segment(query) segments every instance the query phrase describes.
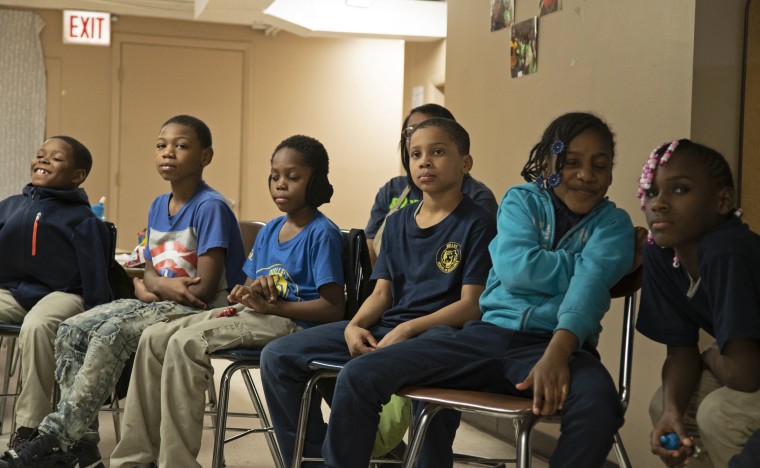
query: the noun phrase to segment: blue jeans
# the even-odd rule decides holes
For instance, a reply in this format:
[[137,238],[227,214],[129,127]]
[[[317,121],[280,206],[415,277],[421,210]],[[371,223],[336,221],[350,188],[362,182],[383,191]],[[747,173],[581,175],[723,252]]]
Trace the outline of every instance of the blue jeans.
[[145,303],[135,299],[123,299],[99,306],[64,321],[59,327],[55,344],[56,364],[56,378],[61,388],[61,398],[56,410],[45,417],[38,427],[41,433],[54,435],[61,443],[70,446],[82,438],[97,444],[99,440],[97,421],[98,411],[112,392],[130,355],[135,352],[140,336],[145,329],[158,322],[197,312],[197,310],[169,301]]
[[[323,449],[327,466],[352,468],[367,465],[377,424],[380,405],[403,386],[417,385],[477,390],[531,396],[530,392],[518,392],[513,385],[522,382],[544,352],[552,335],[548,333],[536,334],[513,331],[475,320],[459,330],[448,327],[436,327],[413,339],[378,350],[347,362],[339,374]],[[551,466],[584,467],[602,466],[610,450],[615,432],[623,425],[622,410],[614,383],[597,357],[589,351],[577,350],[570,360],[571,386],[562,416],[562,434],[551,460]],[[302,334],[278,340],[268,345],[262,360],[262,375],[276,429],[279,422],[275,415],[287,421],[298,409],[297,401],[287,401],[294,409],[283,407],[293,391],[297,400],[305,381],[303,368],[314,355],[298,355],[300,341],[307,345]],[[423,450],[425,466],[452,467],[451,454],[452,431],[446,431],[447,424],[439,421],[439,427],[428,433]],[[312,329],[307,349],[314,352],[324,349],[336,349],[340,339],[335,332],[337,328],[334,324],[330,330],[323,326]],[[307,440],[307,447],[313,444],[315,439]],[[269,394],[275,398],[274,406]]]

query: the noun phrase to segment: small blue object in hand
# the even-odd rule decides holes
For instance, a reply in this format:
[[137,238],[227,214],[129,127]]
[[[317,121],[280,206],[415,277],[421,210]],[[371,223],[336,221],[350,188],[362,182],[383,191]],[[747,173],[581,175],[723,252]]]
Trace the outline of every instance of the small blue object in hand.
[[680,445],[680,438],[677,433],[671,432],[660,436],[659,440],[661,444],[665,449],[670,450],[676,450]]

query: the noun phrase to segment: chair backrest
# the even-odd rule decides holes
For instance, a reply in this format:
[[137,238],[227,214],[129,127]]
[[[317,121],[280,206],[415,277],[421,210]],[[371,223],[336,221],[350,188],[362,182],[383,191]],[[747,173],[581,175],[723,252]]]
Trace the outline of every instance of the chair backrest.
[[265,223],[260,221],[242,220],[244,221],[239,221],[239,224],[243,241],[245,255],[248,256],[252,249],[256,238],[261,228],[265,226]]
[[619,376],[618,383],[618,388],[621,404],[624,411],[626,410],[630,399],[630,391],[632,375],[633,341],[635,333],[635,323],[636,303],[637,293],[641,286],[643,268],[639,267],[638,269],[627,275],[611,288],[610,293],[613,298],[625,298],[622,332]]
[[372,293],[373,285],[370,280],[372,269],[366,237],[363,229],[354,228],[349,230],[342,230],[344,241],[344,251],[343,256],[344,274],[346,286],[346,318],[350,319],[354,316],[363,302]]
[[117,237],[117,229],[114,223],[107,221],[105,223],[109,236],[109,256],[107,259],[108,265],[107,265],[109,289],[109,300],[135,298],[134,285],[132,280],[122,266],[116,261],[115,257]]

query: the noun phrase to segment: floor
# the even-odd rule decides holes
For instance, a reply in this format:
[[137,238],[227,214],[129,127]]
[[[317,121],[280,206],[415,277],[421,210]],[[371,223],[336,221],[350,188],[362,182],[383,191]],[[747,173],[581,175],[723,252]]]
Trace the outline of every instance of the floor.
[[[253,435],[228,444],[225,448],[225,456],[228,468],[268,468],[275,467],[267,446],[262,435]],[[514,455],[514,448],[503,442],[464,423],[459,429],[455,443],[455,451],[459,453],[475,453],[487,456],[509,457]],[[100,450],[103,456],[108,457],[115,446],[114,423],[111,414],[101,413],[100,417],[101,439]],[[233,389],[231,393],[230,411],[249,411],[250,403],[242,380],[236,375],[237,380],[233,380]],[[209,430],[204,432],[201,451],[197,461],[204,467],[211,467],[212,455],[213,433]],[[10,403],[8,403],[0,437],[0,447],[6,448],[10,427]],[[217,379],[227,363],[223,361],[215,361]],[[542,460],[534,459],[533,468],[545,468],[549,465]],[[246,421],[236,421],[231,418],[230,425],[243,425]],[[3,358],[0,368],[4,367],[5,348],[0,354]],[[473,466],[456,463],[455,467]],[[104,463],[108,466],[108,459],[104,458]],[[256,386],[260,388],[259,381]],[[257,374],[255,380],[259,379]]]

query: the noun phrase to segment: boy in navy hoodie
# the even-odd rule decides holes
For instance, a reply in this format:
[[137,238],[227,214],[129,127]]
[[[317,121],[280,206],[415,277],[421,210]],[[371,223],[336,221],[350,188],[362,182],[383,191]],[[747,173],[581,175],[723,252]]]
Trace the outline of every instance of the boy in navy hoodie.
[[43,143],[31,163],[31,181],[19,195],[12,196],[0,202],[0,322],[22,324],[19,339],[23,387],[16,405],[16,420],[19,427],[9,445],[14,445],[29,437],[32,431],[51,410],[51,401],[55,383],[54,341],[59,324],[68,318],[108,300],[107,260],[110,250],[110,241],[105,225],[92,213],[86,192],[78,187],[86,178],[92,166],[92,157],[87,148],[76,139],[66,136],[54,136]]

